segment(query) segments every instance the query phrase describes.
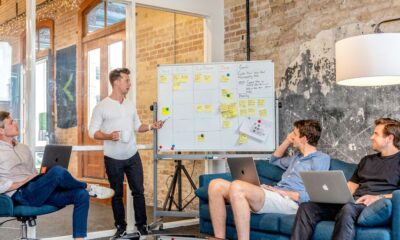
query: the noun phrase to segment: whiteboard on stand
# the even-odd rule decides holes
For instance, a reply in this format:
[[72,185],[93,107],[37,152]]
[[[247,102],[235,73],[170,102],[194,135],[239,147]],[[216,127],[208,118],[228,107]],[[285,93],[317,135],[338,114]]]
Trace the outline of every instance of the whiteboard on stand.
[[158,131],[157,138],[158,152],[188,151],[275,151],[276,119],[274,81],[274,66],[272,61],[250,61],[248,62],[234,62],[203,64],[158,65],[158,82],[157,119],[165,121],[163,128]]

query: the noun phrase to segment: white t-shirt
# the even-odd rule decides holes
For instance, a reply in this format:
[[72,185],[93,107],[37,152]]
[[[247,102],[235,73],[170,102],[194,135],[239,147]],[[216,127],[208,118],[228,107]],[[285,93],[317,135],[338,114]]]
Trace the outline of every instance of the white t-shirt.
[[105,140],[103,144],[104,148],[104,155],[105,155],[114,159],[123,160],[129,159],[131,157],[137,152],[136,141],[136,133],[141,125],[141,122],[137,113],[137,111],[133,103],[125,98],[121,104],[119,101],[111,99],[110,97],[106,97],[95,107],[93,111],[89,128],[89,136],[93,139],[95,133],[99,130],[104,133],[108,134],[114,131],[129,131],[131,134],[128,142],[125,143],[120,140],[119,141]]

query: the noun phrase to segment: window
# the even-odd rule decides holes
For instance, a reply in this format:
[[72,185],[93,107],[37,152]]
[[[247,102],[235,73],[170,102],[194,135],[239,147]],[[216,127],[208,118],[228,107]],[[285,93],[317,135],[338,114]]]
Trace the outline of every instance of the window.
[[109,26],[113,25],[120,22],[124,22],[126,16],[125,9],[125,5],[118,3],[113,3],[106,1],[105,2],[101,1],[99,4],[94,7],[85,15],[86,29],[86,33],[92,33],[99,30],[102,30]]

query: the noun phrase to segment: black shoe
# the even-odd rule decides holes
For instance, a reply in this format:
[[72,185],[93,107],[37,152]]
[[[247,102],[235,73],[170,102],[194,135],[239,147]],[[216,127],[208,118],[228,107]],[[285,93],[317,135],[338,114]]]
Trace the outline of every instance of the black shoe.
[[117,230],[113,237],[110,238],[110,240],[114,240],[122,237],[126,235],[127,235],[126,230],[125,228],[117,228]]
[[137,226],[137,230],[139,231],[141,235],[148,235],[148,233],[147,226],[145,225],[140,225],[142,226]]

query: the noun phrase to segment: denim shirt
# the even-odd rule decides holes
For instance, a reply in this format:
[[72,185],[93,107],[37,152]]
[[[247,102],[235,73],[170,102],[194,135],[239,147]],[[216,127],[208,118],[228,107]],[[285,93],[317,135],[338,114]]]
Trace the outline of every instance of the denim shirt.
[[282,189],[286,190],[299,192],[299,203],[309,201],[309,197],[306,191],[302,180],[300,176],[300,172],[305,171],[322,171],[329,170],[330,166],[330,156],[326,154],[319,151],[317,151],[310,154],[305,157],[300,153],[298,153],[292,156],[279,158],[273,155],[271,157],[270,163],[279,167],[286,170],[282,176],[281,180],[276,187]]

